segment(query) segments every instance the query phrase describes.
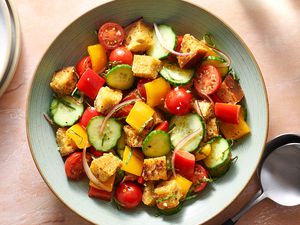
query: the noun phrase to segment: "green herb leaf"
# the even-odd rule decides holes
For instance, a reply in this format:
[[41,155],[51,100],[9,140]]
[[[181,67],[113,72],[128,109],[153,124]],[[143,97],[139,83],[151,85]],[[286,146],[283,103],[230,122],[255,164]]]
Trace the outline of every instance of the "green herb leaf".
[[177,195],[170,195],[164,198],[162,198],[156,199],[156,203],[160,203],[170,199],[173,198],[177,197],[175,196]]

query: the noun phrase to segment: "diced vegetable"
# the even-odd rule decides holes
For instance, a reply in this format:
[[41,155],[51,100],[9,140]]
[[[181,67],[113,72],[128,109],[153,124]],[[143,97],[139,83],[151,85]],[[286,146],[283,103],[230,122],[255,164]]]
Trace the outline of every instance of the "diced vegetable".
[[123,165],[121,169],[129,173],[133,174],[137,176],[141,176],[143,168],[143,155],[139,150],[133,149],[129,148],[131,147],[126,146],[123,155]]
[[162,68],[160,71],[161,76],[173,85],[183,85],[189,83],[193,77],[194,73],[194,69],[181,69],[177,64],[173,63],[164,63]]
[[88,124],[91,118],[96,117],[94,116],[98,116],[102,115],[98,112],[96,110],[94,107],[87,107],[84,112],[79,121],[79,123],[83,128],[87,128],[86,127]]
[[162,104],[167,94],[171,89],[170,84],[162,78],[161,77],[147,83],[144,85],[145,87],[147,99],[147,104],[152,107],[154,107]]
[[88,136],[89,142],[94,146],[96,150],[104,151],[108,151],[112,149],[115,145],[116,146],[117,142],[121,136],[122,127],[121,124],[114,119],[110,118],[107,122],[105,126],[104,132],[100,135],[100,127],[105,117],[101,116],[96,116],[91,119],[86,129]]
[[173,154],[175,154],[174,159],[174,163],[175,171],[186,178],[190,180],[192,179],[194,172],[195,160],[195,156],[192,154],[186,151],[182,150],[178,150]]
[[93,72],[94,70],[96,73],[100,73],[104,71],[106,67],[107,63],[107,58],[105,48],[100,44],[95,44],[97,45],[92,45],[87,47],[88,52],[90,56]]
[[205,189],[205,188],[207,185],[208,173],[206,169],[202,166],[200,164],[196,164],[195,166],[195,170],[194,175],[192,179],[193,184],[191,188],[191,191],[196,193],[200,192]]
[[175,178],[176,181],[181,188],[183,196],[184,197],[186,196],[192,184],[192,182],[184,177],[178,174],[177,174]]
[[155,111],[148,105],[145,103],[141,101],[139,101],[134,104],[134,105],[126,119],[126,122],[131,126],[138,131],[144,130],[143,129],[152,118],[153,115]]
[[244,110],[241,109],[239,115],[239,120],[238,124],[233,124],[222,122],[220,124],[220,129],[222,133],[225,137],[227,139],[231,139],[236,140],[244,136],[249,133],[250,133],[250,129],[247,123],[244,118]]
[[164,121],[160,123],[155,127],[155,130],[161,130],[167,132],[168,132],[169,128],[169,122],[168,121]]
[[66,131],[66,135],[72,139],[75,143],[79,149],[83,149],[85,147],[89,147],[91,146],[89,142],[88,141],[88,137],[86,132],[85,129],[82,128],[82,126],[79,126],[81,125],[77,123],[71,127]]
[[231,104],[225,103],[217,103],[219,102],[215,103],[215,116],[223,122],[235,124],[238,124],[239,122],[240,105]]
[[200,147],[199,152],[198,150],[195,154],[195,157],[196,161],[202,160],[204,159],[210,154],[211,150],[211,144],[209,143],[205,144],[204,146]]
[[160,130],[155,130],[151,132],[150,132],[144,140],[142,150],[145,156],[150,157],[157,157],[165,155],[169,153],[171,149],[170,136],[167,132]]
[[101,199],[107,201],[111,201],[112,197],[112,192],[108,192],[106,191],[100,190],[92,186],[90,186],[89,189],[88,196],[92,198],[96,198]]
[[130,88],[133,84],[135,79],[132,71],[131,66],[130,66],[126,64],[122,64],[114,67],[106,74],[106,81],[109,86],[120,90],[126,90]]
[[86,95],[92,99],[95,99],[101,87],[104,85],[105,81],[102,77],[100,77],[97,73],[90,69],[87,69],[83,74],[77,84],[77,88],[81,91]]
[[[109,192],[111,192],[113,189],[114,184],[116,176],[116,173],[110,177],[107,181],[101,183],[108,189],[105,189]],[[103,190],[103,189],[94,184],[90,181],[89,184],[91,186],[98,189],[99,190]]]
[[83,104],[78,102],[73,98],[69,96],[64,96],[66,97],[58,97],[53,99],[51,103],[50,110],[50,112],[54,122],[58,125],[62,127],[68,126],[72,126],[81,116],[84,110],[84,108]]

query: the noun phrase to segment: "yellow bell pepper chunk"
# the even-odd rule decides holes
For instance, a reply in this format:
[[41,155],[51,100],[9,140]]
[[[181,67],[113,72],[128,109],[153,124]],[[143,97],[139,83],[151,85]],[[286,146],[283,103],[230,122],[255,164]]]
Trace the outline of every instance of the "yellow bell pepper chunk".
[[250,133],[250,129],[247,123],[244,118],[244,110],[241,108],[239,116],[239,123],[237,124],[232,124],[228,123],[220,122],[220,129],[226,139],[231,139],[236,140],[244,136],[249,133]]
[[[104,190],[110,192],[113,190],[114,181],[115,181],[116,174],[112,175],[106,182],[102,182],[105,187],[106,185],[107,189],[108,190]],[[99,187],[90,181],[89,184],[91,186],[97,189],[102,190],[103,190],[103,189]]]
[[105,48],[101,45],[99,44],[95,44],[97,45],[92,45],[87,48],[89,55],[91,59],[92,69],[93,70],[97,73],[100,73],[104,71],[106,67],[107,63],[107,57]]
[[131,149],[130,147],[126,146],[123,155],[123,163],[122,170],[135,175],[137,176],[141,176],[143,168],[143,164],[144,158],[143,160],[143,155],[140,151],[135,149]]
[[171,88],[170,84],[161,77],[159,78],[147,83],[144,85],[145,87],[147,99],[147,104],[152,107],[158,106],[158,105],[162,104],[168,92],[170,92]]
[[66,131],[66,135],[73,140],[79,149],[83,149],[86,145],[86,147],[90,147],[91,146],[89,142],[88,141],[88,137],[85,129],[82,128],[81,125],[77,124],[75,124]]
[[193,183],[189,180],[178,174],[177,174],[175,178],[174,178],[177,183],[181,188],[183,196],[184,197],[186,196],[192,184]]
[[201,148],[200,151],[195,154],[195,160],[198,161],[204,159],[210,154],[211,150],[211,144],[206,144],[203,146],[199,148]]
[[145,126],[152,118],[153,115],[155,111],[149,106],[145,103],[141,101],[139,101],[134,104],[134,105],[126,119],[126,122],[135,129],[139,131],[141,131]]

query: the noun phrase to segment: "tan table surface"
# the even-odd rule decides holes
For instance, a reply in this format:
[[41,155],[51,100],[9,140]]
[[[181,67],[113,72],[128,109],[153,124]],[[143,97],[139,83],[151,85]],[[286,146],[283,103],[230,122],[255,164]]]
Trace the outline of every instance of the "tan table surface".
[[[70,210],[57,199],[43,181],[36,168],[31,157],[25,134],[25,114],[26,98],[35,69],[44,52],[57,35],[72,21],[85,12],[105,1],[99,0],[66,0],[62,1],[58,0],[15,0],[19,13],[22,30],[22,53],[16,74],[6,92],[0,99],[0,124],[1,130],[0,141],[1,145],[0,156],[0,224],[89,224]],[[289,132],[300,133],[300,100],[298,96],[300,92],[300,56],[300,0],[229,0],[225,1],[217,0],[191,0],[196,4],[205,8],[216,15],[227,23],[242,37],[254,54],[262,71],[267,87],[270,109],[270,123],[268,140],[282,133]],[[269,200],[264,200],[245,215],[238,223],[239,225],[252,224],[268,224],[273,225],[300,224],[300,207],[282,207]],[[258,188],[258,180],[254,177],[240,196],[224,211],[208,224],[219,224],[227,218],[233,215],[251,198]]]

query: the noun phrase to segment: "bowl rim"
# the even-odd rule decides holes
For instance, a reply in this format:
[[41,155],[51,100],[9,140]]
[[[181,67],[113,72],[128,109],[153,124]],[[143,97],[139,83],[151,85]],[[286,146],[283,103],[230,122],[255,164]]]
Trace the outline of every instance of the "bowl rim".
[[[178,0],[190,5],[200,9],[211,16],[215,17],[220,22],[238,39],[241,44],[245,49],[258,70],[259,78],[262,84],[266,105],[265,112],[266,110],[266,129],[264,132],[265,135],[262,148],[258,157],[258,160],[255,166],[255,170],[253,170],[251,175],[248,180],[245,184],[243,188],[238,192],[236,194],[232,200],[222,208],[219,212],[214,214],[211,218],[204,220],[203,224],[214,219],[216,217],[234,202],[237,198],[245,189],[248,185],[253,176],[256,174],[256,170],[262,158],[264,150],[268,136],[269,130],[269,103],[267,91],[264,79],[260,68],[252,52],[245,42],[238,34],[229,24],[219,17],[202,6],[196,4],[192,2],[188,2],[187,0]],[[109,4],[115,1],[114,0],[110,0],[106,2],[98,5],[86,11],[72,21],[72,22],[62,29],[48,47],[47,47],[38,63],[33,76],[31,77],[30,84],[27,95],[26,100],[26,112],[25,116],[26,122],[26,132],[27,140],[31,155],[34,161],[35,165],[39,172],[42,178],[49,188],[54,195],[68,208],[73,212],[88,222],[93,223],[87,216],[83,215],[76,210],[72,205],[68,205],[64,200],[64,199],[59,196],[51,185],[45,177],[41,169],[33,152],[33,149],[29,133],[29,114],[30,106],[29,101],[31,98],[33,87],[33,83],[35,79],[35,75],[39,66],[49,49],[53,42],[59,38],[65,31],[71,25],[81,18],[85,16],[93,10],[101,6]],[[226,221],[227,217],[223,220]]]

